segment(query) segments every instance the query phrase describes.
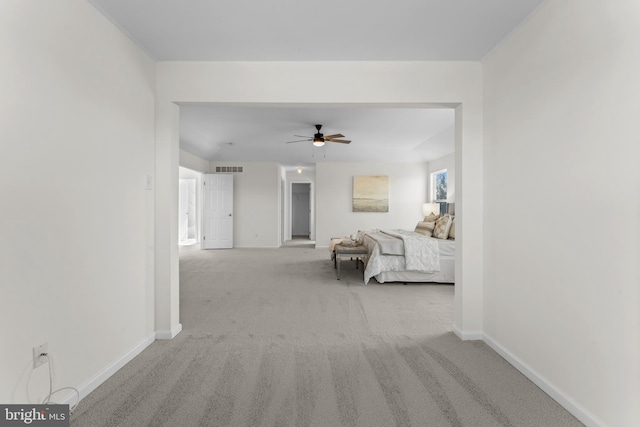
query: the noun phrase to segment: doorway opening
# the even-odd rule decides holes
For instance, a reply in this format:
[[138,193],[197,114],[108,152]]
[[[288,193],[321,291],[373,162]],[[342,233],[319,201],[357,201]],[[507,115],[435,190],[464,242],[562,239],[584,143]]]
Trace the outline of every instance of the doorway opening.
[[291,206],[291,240],[286,242],[283,246],[312,247],[315,245],[312,236],[312,206],[311,183],[305,182],[295,182],[291,184],[291,192],[290,196]]
[[[474,332],[473,326],[481,323],[481,310],[477,310],[476,300],[477,292],[481,292],[482,275],[474,274],[482,265],[480,256],[472,252],[459,250],[456,254],[456,282],[454,298],[455,306],[453,328],[455,334],[463,339],[477,339],[478,334]],[[473,154],[482,149],[480,144],[473,144],[465,141],[482,136],[478,129],[478,120],[462,120],[463,105],[461,101],[456,103],[422,104],[425,108],[453,108],[455,112],[455,143],[456,147],[455,162],[458,166],[456,175],[462,175],[463,146],[472,148]],[[163,229],[159,228],[156,221],[156,233],[159,247],[155,249],[156,253],[170,258],[171,264],[166,268],[162,265],[156,264],[155,270],[156,276],[163,279],[167,276],[168,284],[163,281],[156,285],[156,291],[166,293],[170,302],[174,302],[175,289],[179,290],[179,279],[175,279],[169,275],[171,267],[177,260],[173,253],[169,253],[165,240],[169,238],[169,244],[173,239],[170,233],[163,233]],[[467,203],[471,207],[467,216],[469,220],[464,227],[474,232],[469,235],[469,243],[465,242],[465,247],[472,247],[481,235],[481,215],[471,215],[481,212],[482,200],[474,196],[472,191],[468,191],[465,198],[473,202],[480,200],[480,203]],[[172,324],[171,337],[178,332],[173,332],[174,318],[170,318],[176,305],[162,304],[158,302],[156,306],[157,310],[161,315],[158,322]],[[474,160],[468,162],[464,169],[471,175],[478,170],[482,170],[481,163],[475,160],[482,157],[465,154],[466,158]],[[174,103],[167,107],[163,107],[175,122],[179,122],[179,108],[178,103]],[[312,195],[312,235],[310,240],[315,240],[315,201]],[[462,252],[471,252],[471,262],[467,263],[463,262]],[[474,118],[477,111],[477,104],[472,102],[469,116]],[[157,159],[174,161],[171,155],[161,154],[156,155]],[[162,219],[166,219],[166,214],[156,206],[155,212]],[[289,214],[287,232],[291,230],[290,201],[287,201]],[[167,176],[170,172],[161,168],[157,173],[161,176]],[[462,183],[458,178],[458,195],[460,200]],[[472,187],[481,186],[481,180],[476,183],[471,179]],[[162,124],[168,126],[172,124],[163,117]],[[168,203],[164,200],[160,200],[159,206],[164,207]],[[463,286],[462,277],[463,269],[466,273],[464,284],[469,286]],[[417,104],[407,104],[409,108],[415,108]],[[224,100],[220,102],[212,102],[212,104],[225,104]],[[460,216],[462,206],[458,206],[457,211]],[[462,239],[458,239],[458,245],[462,247]],[[320,234],[325,235],[325,230],[320,228]],[[315,194],[314,185],[314,180],[312,186],[312,194]],[[400,103],[394,106],[401,108],[404,104]],[[163,143],[167,143],[166,139],[158,140]],[[465,323],[461,320],[465,313]],[[365,104],[370,107],[376,104]]]

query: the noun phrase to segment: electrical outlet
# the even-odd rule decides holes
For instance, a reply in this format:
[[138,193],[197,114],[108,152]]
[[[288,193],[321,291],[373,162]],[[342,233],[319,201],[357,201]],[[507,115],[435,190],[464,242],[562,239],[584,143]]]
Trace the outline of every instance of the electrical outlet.
[[48,354],[48,345],[49,344],[45,343],[33,348],[33,365],[34,369],[40,366],[48,361],[48,356],[42,354]]

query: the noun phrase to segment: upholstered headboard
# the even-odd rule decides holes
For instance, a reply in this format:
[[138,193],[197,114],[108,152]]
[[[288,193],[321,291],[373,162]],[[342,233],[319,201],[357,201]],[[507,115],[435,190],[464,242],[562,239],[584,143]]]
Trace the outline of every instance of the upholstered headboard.
[[455,203],[453,203],[439,202],[440,208],[440,215],[445,215],[443,214],[447,213],[451,215],[455,215]]

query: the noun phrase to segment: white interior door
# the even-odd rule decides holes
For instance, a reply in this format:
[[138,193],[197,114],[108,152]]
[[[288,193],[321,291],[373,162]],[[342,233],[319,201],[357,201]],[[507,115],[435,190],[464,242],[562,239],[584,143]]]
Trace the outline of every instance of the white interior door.
[[233,175],[227,174],[203,174],[203,236],[202,245],[203,249],[233,248]]
[[188,179],[187,186],[187,211],[185,216],[187,217],[187,239],[191,240],[191,239],[195,240],[197,238],[196,215],[197,208],[196,191],[196,179]]
[[179,224],[179,241],[185,241],[188,237],[188,179],[179,179],[179,210],[178,214]]
[[196,239],[195,218],[196,209],[195,204],[195,193],[196,179],[179,179],[179,210],[178,214],[179,224],[179,242],[184,242],[190,239]]

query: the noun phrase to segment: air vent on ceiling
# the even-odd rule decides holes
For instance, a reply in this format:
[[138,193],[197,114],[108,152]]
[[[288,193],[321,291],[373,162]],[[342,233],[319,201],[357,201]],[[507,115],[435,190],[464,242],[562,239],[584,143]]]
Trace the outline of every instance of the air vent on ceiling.
[[241,166],[216,166],[216,173],[242,173],[243,171],[243,167]]

